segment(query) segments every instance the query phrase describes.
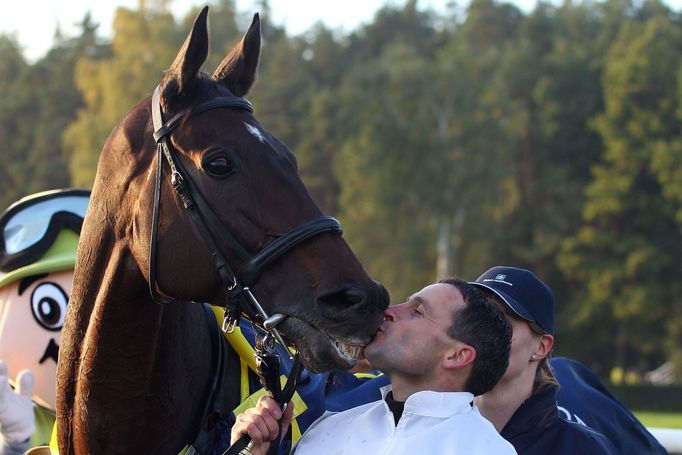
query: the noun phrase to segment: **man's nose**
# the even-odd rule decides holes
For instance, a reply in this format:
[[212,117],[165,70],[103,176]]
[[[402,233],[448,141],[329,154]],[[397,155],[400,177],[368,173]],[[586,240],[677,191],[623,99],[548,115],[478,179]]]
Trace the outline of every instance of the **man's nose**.
[[404,308],[405,308],[405,304],[401,304],[397,305],[393,305],[388,307],[384,310],[384,319],[392,322],[400,318]]
[[392,322],[394,319],[391,309],[392,307],[389,306],[388,308],[384,310],[384,321],[387,321]]

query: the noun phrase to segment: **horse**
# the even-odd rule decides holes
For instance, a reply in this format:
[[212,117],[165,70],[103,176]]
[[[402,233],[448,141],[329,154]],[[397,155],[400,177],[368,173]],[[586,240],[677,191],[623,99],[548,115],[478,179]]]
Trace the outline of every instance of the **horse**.
[[[304,367],[314,372],[350,367],[380,326],[389,296],[384,287],[371,279],[341,235],[338,221],[322,215],[300,180],[294,154],[258,123],[245,96],[254,84],[260,51],[260,22],[257,14],[241,40],[211,75],[200,70],[208,54],[207,6],[197,16],[191,30],[169,69],[164,73],[154,94],[131,109],[114,129],[103,147],[78,249],[73,290],[63,330],[57,372],[57,437],[60,454],[175,454],[197,438],[208,413],[226,415],[239,404],[239,359],[218,333],[215,315],[206,311],[204,302],[227,308],[223,328],[230,329],[240,314],[254,310],[257,322],[275,325],[280,335],[300,353]],[[224,359],[217,365],[216,351]]]

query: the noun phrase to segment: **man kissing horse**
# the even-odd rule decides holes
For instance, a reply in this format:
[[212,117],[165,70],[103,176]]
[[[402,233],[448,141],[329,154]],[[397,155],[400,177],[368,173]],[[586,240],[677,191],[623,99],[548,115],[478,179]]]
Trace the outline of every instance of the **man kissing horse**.
[[[242,313],[249,313],[261,324],[268,315],[277,315],[277,330],[300,352],[305,366],[313,372],[349,367],[379,326],[389,299],[386,290],[370,278],[340,234],[342,229],[335,219],[322,216],[301,182],[293,154],[258,123],[245,96],[253,84],[260,51],[260,28],[257,14],[246,34],[210,76],[200,70],[208,54],[207,7],[199,14],[186,41],[153,95],[133,108],[111,133],[101,153],[90,203],[81,234],[73,290],[63,331],[57,376],[57,417],[60,454],[171,454],[196,441],[199,431],[230,412],[239,402],[239,359],[217,332],[215,316],[197,301],[227,308],[227,327]],[[211,444],[196,444],[199,453],[209,453]]]

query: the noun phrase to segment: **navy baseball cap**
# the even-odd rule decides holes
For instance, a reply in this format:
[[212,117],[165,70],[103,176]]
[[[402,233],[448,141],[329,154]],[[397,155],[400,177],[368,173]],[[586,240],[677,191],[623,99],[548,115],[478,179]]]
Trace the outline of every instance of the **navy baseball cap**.
[[552,293],[548,286],[529,270],[514,267],[502,266],[495,266],[484,273],[474,282],[469,283],[475,286],[492,291],[506,303],[513,312],[523,319],[537,324],[544,330],[550,334],[554,334],[554,309],[555,301]]

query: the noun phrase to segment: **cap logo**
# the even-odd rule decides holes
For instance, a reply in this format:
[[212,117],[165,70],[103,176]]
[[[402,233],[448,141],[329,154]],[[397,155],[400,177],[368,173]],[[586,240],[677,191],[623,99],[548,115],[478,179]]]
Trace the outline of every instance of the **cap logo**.
[[513,283],[506,281],[505,282],[507,275],[505,274],[498,274],[493,278],[488,278],[481,280],[485,283],[486,282],[495,282],[505,284],[513,287]]

